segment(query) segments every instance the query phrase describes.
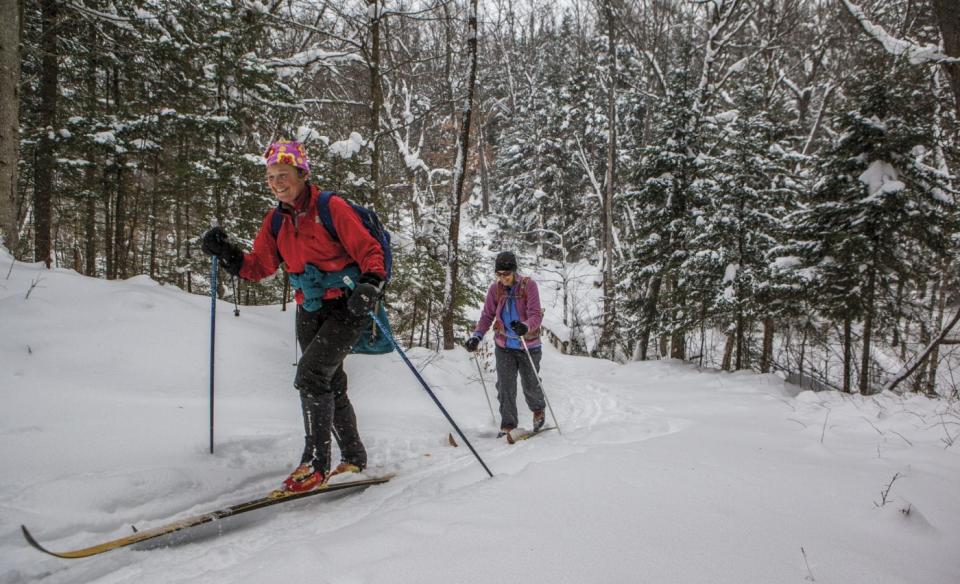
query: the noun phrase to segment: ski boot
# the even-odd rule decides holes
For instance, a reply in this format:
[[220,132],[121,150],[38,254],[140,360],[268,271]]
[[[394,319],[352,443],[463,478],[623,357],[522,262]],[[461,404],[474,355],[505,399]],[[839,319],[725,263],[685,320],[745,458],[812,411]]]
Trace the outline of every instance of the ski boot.
[[533,432],[535,433],[540,431],[543,427],[545,423],[545,412],[541,409],[533,412]]
[[306,492],[324,485],[329,477],[325,476],[323,472],[316,469],[312,462],[306,462],[297,467],[283,482],[281,488],[272,492],[270,496],[282,496],[288,494],[293,494]]

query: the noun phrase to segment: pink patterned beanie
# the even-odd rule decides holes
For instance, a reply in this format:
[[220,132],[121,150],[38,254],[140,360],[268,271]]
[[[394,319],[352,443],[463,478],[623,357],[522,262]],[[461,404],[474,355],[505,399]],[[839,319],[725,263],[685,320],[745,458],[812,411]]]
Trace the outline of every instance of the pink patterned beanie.
[[280,140],[270,145],[263,155],[267,166],[275,164],[288,164],[309,173],[310,169],[307,155],[305,149],[301,143],[296,141]]

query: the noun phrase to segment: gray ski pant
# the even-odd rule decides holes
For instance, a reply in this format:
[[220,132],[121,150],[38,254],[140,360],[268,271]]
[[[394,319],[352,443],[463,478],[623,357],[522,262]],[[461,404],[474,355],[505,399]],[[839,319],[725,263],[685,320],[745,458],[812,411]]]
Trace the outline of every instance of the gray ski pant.
[[539,383],[538,374],[542,351],[540,347],[530,349],[530,355],[537,369],[532,368],[530,361],[523,349],[507,349],[497,346],[495,350],[495,357],[497,373],[497,394],[501,419],[501,428],[511,430],[518,427],[517,395],[517,377],[519,372],[524,396],[527,405],[531,411],[541,410],[545,409],[545,399]]

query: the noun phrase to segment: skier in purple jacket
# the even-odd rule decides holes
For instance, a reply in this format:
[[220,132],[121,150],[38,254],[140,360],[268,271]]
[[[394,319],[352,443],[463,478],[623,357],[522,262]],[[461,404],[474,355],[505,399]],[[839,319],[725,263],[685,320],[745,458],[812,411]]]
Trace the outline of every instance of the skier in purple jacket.
[[[495,262],[496,280],[489,288],[481,315],[473,334],[465,343],[465,347],[470,353],[476,351],[482,338],[492,325],[494,329],[496,367],[497,371],[497,394],[501,419],[501,433],[510,437],[510,432],[518,427],[517,396],[517,377],[519,373],[526,403],[533,413],[533,432],[539,431],[544,425],[545,398],[538,379],[539,366],[542,354],[540,332],[543,313],[541,309],[538,287],[533,278],[517,274],[517,260],[514,253],[505,251],[498,254]],[[521,337],[529,350],[530,358],[526,356]]]

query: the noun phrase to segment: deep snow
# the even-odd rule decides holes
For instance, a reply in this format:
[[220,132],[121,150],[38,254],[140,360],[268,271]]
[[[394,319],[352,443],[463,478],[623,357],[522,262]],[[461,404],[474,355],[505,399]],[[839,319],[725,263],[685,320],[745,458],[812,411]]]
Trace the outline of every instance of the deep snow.
[[[27,546],[18,527],[25,523],[40,541],[55,551],[83,547],[142,529],[258,496],[276,486],[297,461],[303,441],[299,407],[291,382],[294,371],[293,315],[276,307],[242,308],[238,319],[226,302],[217,308],[216,453],[208,453],[208,378],[209,300],[141,277],[114,283],[18,262],[10,273],[10,256],[0,252],[0,582],[135,582],[488,583],[492,582],[609,583],[949,583],[960,582],[960,444],[960,411],[955,403],[886,394],[872,398],[799,392],[774,375],[720,373],[666,360],[622,365],[545,350],[543,382],[562,429],[513,446],[492,438],[494,427],[473,360],[461,349],[440,354],[417,348],[408,353],[495,474],[490,480],[466,448],[448,445],[449,425],[397,355],[349,357],[350,388],[374,473],[397,472],[395,480],[354,494],[321,496],[234,518],[154,543],[82,560],[52,559]],[[488,389],[493,390],[493,374],[484,372]]]

